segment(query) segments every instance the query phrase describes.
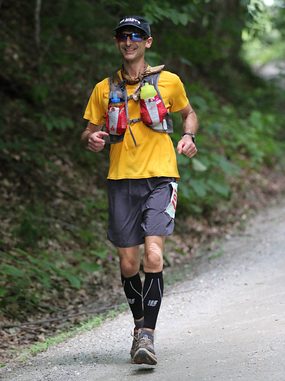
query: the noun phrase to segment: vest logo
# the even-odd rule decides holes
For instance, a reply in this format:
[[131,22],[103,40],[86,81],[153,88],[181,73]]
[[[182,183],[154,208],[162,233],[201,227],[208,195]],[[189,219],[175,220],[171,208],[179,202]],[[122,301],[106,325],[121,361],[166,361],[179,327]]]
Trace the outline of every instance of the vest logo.
[[127,300],[130,305],[134,304],[135,303],[135,299],[132,299],[128,298]]
[[159,300],[149,300],[147,305],[150,307],[155,307],[157,305],[158,301]]

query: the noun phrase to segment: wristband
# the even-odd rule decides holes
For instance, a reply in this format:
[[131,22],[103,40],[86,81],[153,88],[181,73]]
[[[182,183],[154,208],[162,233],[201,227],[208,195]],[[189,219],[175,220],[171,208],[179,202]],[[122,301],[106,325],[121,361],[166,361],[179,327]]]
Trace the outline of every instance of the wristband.
[[195,143],[195,138],[196,138],[194,133],[190,132],[186,132],[182,134],[182,138],[184,135],[188,135],[191,136],[193,143]]

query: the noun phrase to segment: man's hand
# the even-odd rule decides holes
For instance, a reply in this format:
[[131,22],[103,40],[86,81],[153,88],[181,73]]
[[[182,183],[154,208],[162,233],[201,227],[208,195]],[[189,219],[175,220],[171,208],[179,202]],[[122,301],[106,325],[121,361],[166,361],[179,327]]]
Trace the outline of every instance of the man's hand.
[[103,150],[105,146],[105,143],[104,136],[106,137],[110,135],[107,132],[103,131],[98,131],[89,135],[88,140],[87,148],[92,151],[94,152],[98,152]]
[[190,158],[191,158],[196,155],[197,151],[196,145],[194,143],[191,136],[187,135],[184,135],[178,143],[177,146],[177,151],[179,154],[183,154]]

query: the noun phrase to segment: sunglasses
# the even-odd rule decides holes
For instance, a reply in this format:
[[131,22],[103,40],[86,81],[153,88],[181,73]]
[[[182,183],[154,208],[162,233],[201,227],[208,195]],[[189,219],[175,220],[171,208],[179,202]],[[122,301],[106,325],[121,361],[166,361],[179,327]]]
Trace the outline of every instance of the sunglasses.
[[116,34],[116,39],[119,41],[127,41],[128,37],[129,37],[132,42],[140,42],[148,38],[139,33],[135,32],[132,33],[120,33]]

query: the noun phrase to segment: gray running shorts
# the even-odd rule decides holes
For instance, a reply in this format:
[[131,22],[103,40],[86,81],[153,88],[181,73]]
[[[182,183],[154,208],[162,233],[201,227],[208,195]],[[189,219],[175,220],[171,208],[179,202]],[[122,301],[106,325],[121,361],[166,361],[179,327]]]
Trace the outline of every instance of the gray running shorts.
[[108,238],[116,247],[130,247],[143,244],[145,236],[165,236],[173,234],[175,213],[177,201],[177,184],[175,178],[163,177],[153,177],[155,178],[139,179],[108,180],[109,217]]

